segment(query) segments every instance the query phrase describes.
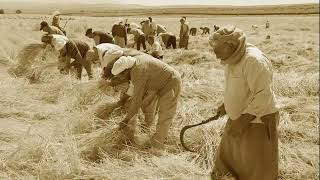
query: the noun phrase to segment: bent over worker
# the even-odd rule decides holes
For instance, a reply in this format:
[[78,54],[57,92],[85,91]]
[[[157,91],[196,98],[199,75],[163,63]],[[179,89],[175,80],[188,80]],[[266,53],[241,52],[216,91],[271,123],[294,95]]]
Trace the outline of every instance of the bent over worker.
[[149,128],[155,119],[157,106],[159,107],[158,116],[158,120],[155,134],[152,136],[150,146],[156,148],[163,149],[165,141],[168,135],[169,129],[175,116],[177,108],[178,99],[180,95],[181,87],[181,82],[180,75],[177,71],[167,64],[149,55],[143,54],[134,57],[128,56],[123,56],[113,64],[112,74],[116,76],[121,76],[125,75],[131,82],[134,88],[130,106],[125,119],[121,122],[120,127],[125,127],[133,118],[137,113],[139,109],[143,106],[147,107],[143,111],[145,118],[146,128]]
[[[76,68],[77,72],[77,78],[81,80],[82,72],[82,68],[84,67],[87,73],[89,79],[93,79],[92,71],[91,62],[86,59],[87,53],[88,52],[90,48],[88,44],[85,41],[67,39],[65,36],[59,35],[44,35],[41,40],[45,43],[47,44],[51,44],[55,49],[59,51],[60,55],[59,56],[58,67],[60,71],[60,72],[64,74],[69,72],[70,67],[74,66]],[[71,59],[75,59],[74,60],[71,64]]]
[[218,59],[220,59],[222,64],[225,64],[225,82],[224,101],[223,105],[219,108],[219,113],[226,114],[229,116],[216,156],[215,167],[213,171],[213,179],[218,175],[224,175],[230,172],[237,180],[273,180],[277,179],[278,173],[278,136],[277,127],[279,119],[279,113],[275,102],[275,98],[273,90],[273,78],[272,65],[269,59],[256,47],[248,43],[245,34],[239,29],[233,26],[229,26],[221,28],[212,35],[209,41]]

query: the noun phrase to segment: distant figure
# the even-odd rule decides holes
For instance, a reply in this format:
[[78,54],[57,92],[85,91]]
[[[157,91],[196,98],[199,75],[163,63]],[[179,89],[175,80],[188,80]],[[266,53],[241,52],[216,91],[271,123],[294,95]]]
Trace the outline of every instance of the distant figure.
[[255,30],[259,29],[258,28],[258,25],[252,25],[252,29]]
[[66,31],[60,26],[60,18],[61,20],[60,15],[62,14],[58,11],[54,11],[52,15],[52,26],[54,26],[58,28],[66,35]]
[[195,36],[197,32],[197,28],[191,28],[190,30],[190,34],[193,36]]
[[93,31],[92,28],[90,28],[86,31],[85,35],[90,38],[94,39],[95,43],[95,45],[98,45],[104,43],[109,43],[114,44],[114,40],[112,35],[108,33],[105,33],[100,31],[96,31],[92,32]]
[[160,33],[159,36],[161,37],[162,41],[166,48],[167,49],[169,49],[171,47],[174,49],[176,49],[176,37],[173,33],[169,32],[164,32],[166,33]]
[[126,28],[122,19],[119,19],[119,22],[113,25],[112,30],[112,35],[114,38],[114,40],[115,44],[123,48],[127,45],[127,32]]
[[133,34],[134,36],[134,41],[137,46],[137,50],[140,50],[141,45],[142,45],[144,50],[146,50],[146,40],[145,35],[142,31],[141,29],[135,28],[128,28],[129,31],[128,34]]
[[150,23],[150,18],[152,21],[152,19],[150,16],[148,19],[143,22],[145,23],[142,23],[142,30],[146,37],[147,40],[148,38],[148,36],[155,36],[156,34],[157,28],[151,21]]
[[157,30],[156,28],[157,37],[160,33],[164,33],[168,31],[167,30],[165,26],[158,24],[156,24]]
[[209,34],[210,34],[210,28],[206,27],[200,27],[200,28],[202,31],[202,35]]
[[179,48],[185,48],[186,50],[188,49],[189,33],[189,26],[187,20],[186,22],[186,18],[181,18],[183,19],[180,19],[181,26],[180,29],[180,33]]
[[127,29],[127,33],[128,33],[130,29],[129,28],[141,29],[141,26],[135,23],[126,23],[125,25]]
[[268,29],[270,27],[270,23],[267,19],[266,25],[266,29]]
[[149,36],[148,39],[148,43],[150,46],[148,53],[149,54],[158,59],[163,59],[163,53],[162,48],[159,42],[155,40],[156,39],[152,36]]
[[62,35],[64,36],[65,34],[58,28],[57,27],[48,25],[49,24],[45,21],[42,21],[40,24],[40,32],[41,30],[48,33],[49,34],[57,34]]
[[214,25],[214,32],[218,30],[219,30],[220,27],[216,25]]

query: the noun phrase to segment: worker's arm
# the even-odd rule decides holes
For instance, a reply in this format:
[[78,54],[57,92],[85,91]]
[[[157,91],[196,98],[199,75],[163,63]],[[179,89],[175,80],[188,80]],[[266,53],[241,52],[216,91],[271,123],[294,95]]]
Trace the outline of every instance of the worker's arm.
[[260,117],[264,115],[269,107],[273,106],[274,100],[274,96],[272,86],[272,67],[267,58],[265,57],[261,57],[265,59],[259,61],[254,59],[249,59],[246,64],[244,71],[244,74],[252,96],[252,100],[244,111],[243,114],[249,114],[253,115],[257,117]]
[[124,36],[125,40],[125,45],[127,45],[127,30],[125,26],[124,27],[124,32],[125,38]]
[[147,75],[146,77],[145,70],[143,69],[132,69],[131,76],[131,80],[133,84],[134,87],[133,94],[127,116],[126,117],[122,123],[121,122],[120,127],[122,127],[126,126],[129,121],[137,114],[142,104],[143,97],[145,93],[146,89]]

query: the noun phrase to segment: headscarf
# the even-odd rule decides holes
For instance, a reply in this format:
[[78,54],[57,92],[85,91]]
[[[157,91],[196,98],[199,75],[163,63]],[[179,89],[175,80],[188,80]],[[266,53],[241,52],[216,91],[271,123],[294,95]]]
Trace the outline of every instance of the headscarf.
[[59,51],[60,50],[63,48],[64,48],[64,47],[68,41],[68,38],[66,36],[55,34],[53,34],[52,37],[53,37],[51,43],[54,47],[55,49]]
[[124,71],[124,70],[129,69],[133,67],[136,61],[136,58],[129,56],[123,56],[121,57],[115,62],[111,71],[113,75],[117,75]]
[[227,59],[220,62],[223,64],[235,64],[239,62],[242,57],[245,53],[246,49],[246,36],[241,29],[237,28],[233,26],[224,26],[226,27],[221,27],[220,29],[213,33],[213,34],[209,39],[209,43],[212,48],[216,48],[224,43],[229,43],[234,45],[238,47],[237,48],[236,51]]
[[123,51],[121,47],[117,45],[108,43],[102,43],[104,44],[100,44],[95,47],[97,50],[100,61],[101,59],[101,64],[102,68],[107,67],[109,63],[110,63],[117,59],[123,55]]

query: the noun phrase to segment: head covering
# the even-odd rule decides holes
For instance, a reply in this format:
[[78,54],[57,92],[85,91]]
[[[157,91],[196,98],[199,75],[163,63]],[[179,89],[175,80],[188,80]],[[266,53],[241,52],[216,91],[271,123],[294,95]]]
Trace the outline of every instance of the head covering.
[[42,21],[40,24],[40,29],[41,31],[44,27],[48,26],[48,23],[46,21]]
[[65,36],[56,34],[54,34],[53,33],[52,38],[53,36],[51,44],[53,45],[55,49],[59,51],[60,50],[65,46],[68,40],[69,39]]
[[92,28],[88,28],[86,31],[85,36],[86,36],[92,33],[93,29]]
[[95,47],[97,50],[100,61],[101,59],[101,64],[102,68],[107,67],[109,63],[110,63],[117,59],[123,55],[123,51],[121,47],[117,45],[108,43],[102,43],[104,44],[100,44]]
[[133,67],[136,61],[136,58],[129,56],[123,56],[121,57],[115,62],[111,71],[113,75],[117,75],[124,71],[124,70],[129,69]]
[[58,11],[54,11],[52,15],[55,16],[60,15],[62,14]]
[[220,29],[213,33],[213,34],[209,39],[209,43],[212,48],[215,48],[225,43],[229,43],[232,44],[237,47],[236,51],[227,59],[223,61],[222,62],[222,63],[227,64],[233,64],[237,63],[244,54],[245,53],[246,45],[246,36],[241,29],[237,28],[234,26],[224,26],[226,27],[221,27]]

